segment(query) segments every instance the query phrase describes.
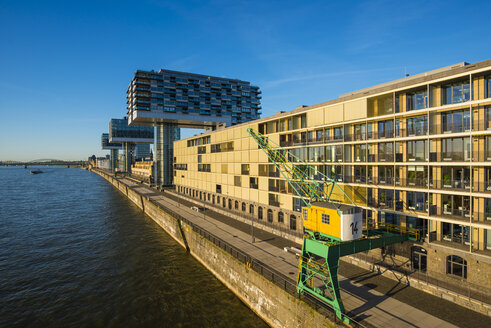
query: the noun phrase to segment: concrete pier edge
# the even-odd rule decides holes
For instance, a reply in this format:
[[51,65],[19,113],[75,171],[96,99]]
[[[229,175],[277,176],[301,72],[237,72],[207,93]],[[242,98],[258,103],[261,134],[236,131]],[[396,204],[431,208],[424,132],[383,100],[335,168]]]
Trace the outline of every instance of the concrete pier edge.
[[[179,229],[178,218],[174,217],[148,199],[130,188],[125,184],[105,172],[97,170],[92,170],[110,183],[137,206],[184,248],[189,247],[190,254],[196,259],[245,304],[268,324],[272,327],[346,327],[343,323],[338,320],[327,317],[300,299],[294,297],[286,291],[262,275],[238,260],[238,259],[198,233],[185,222],[181,222],[182,230]],[[186,244],[181,235],[181,231],[185,234]]]

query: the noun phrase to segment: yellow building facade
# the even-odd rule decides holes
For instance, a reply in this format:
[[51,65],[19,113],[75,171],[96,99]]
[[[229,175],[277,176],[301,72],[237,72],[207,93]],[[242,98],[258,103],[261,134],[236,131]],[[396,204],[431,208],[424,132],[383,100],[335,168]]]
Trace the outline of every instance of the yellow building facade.
[[[491,60],[472,64],[462,63],[343,95],[336,99],[312,106],[303,106],[291,111],[174,142],[174,182],[177,192],[243,216],[247,216],[279,230],[301,235],[303,230],[300,212],[302,204],[287,182],[247,132],[247,128],[254,128],[296,157],[307,162],[310,179],[318,179],[318,171],[336,180],[348,195],[363,209],[364,223],[374,224],[380,222],[418,229],[422,240],[397,248],[397,257],[407,270],[417,271],[456,285],[464,283],[471,289],[491,288]],[[339,193],[332,196],[337,200],[350,203]]]

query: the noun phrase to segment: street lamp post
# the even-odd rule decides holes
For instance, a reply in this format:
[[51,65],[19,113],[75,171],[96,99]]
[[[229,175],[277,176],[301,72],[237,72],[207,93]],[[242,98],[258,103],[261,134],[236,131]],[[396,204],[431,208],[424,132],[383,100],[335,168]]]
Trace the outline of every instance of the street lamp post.
[[256,242],[255,241],[254,232],[254,218],[252,214],[251,216],[251,233],[252,243]]

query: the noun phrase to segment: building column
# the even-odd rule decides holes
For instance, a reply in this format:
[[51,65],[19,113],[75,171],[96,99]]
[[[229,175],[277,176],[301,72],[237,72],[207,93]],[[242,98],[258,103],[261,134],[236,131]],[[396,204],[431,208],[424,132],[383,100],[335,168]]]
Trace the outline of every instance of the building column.
[[111,171],[115,172],[118,166],[117,161],[118,163],[118,156],[119,150],[117,149],[111,149],[110,167]]
[[173,142],[180,139],[180,129],[175,124],[159,123],[155,128],[155,143],[154,147],[155,151],[155,180],[157,186],[165,186],[172,185],[173,181]]
[[134,161],[135,145],[134,143],[126,142],[123,143],[124,151],[123,149],[124,159],[124,172],[132,173],[131,172],[131,166]]

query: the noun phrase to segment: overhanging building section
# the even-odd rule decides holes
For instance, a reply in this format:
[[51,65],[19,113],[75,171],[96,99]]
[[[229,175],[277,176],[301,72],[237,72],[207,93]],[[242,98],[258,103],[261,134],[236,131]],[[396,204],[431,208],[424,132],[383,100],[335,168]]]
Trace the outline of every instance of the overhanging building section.
[[109,139],[109,134],[107,133],[103,133],[101,137],[101,146],[103,150],[109,150],[118,149],[116,150],[122,149],[122,144],[118,142],[110,142]]
[[[135,161],[136,154],[135,145],[138,144],[152,144],[154,141],[154,131],[153,127],[141,126],[129,126],[127,119],[111,119],[109,123],[109,143],[119,143],[122,145],[124,158],[123,161],[123,171],[130,172],[131,170],[131,166]],[[111,156],[117,157],[117,152],[112,152]],[[116,162],[114,159],[114,163],[111,164],[115,170]]]
[[232,117],[212,116],[205,116],[198,114],[171,113],[167,113],[159,111],[134,111],[131,116],[131,125],[155,125],[162,123],[170,124],[182,128],[197,128],[212,129],[221,124],[228,126],[232,126]]
[[146,143],[151,144],[154,140],[154,130],[152,127],[138,126],[130,126],[127,119],[111,119],[109,125],[109,141],[112,143]]
[[128,88],[127,93],[128,116],[130,125],[163,123],[172,124],[178,127],[191,127],[200,128],[213,127],[221,123],[232,125],[259,118],[260,114],[260,92],[258,86],[251,86],[250,82],[198,74],[161,69],[157,72],[138,70]]
[[[303,228],[300,213],[301,203],[280,173],[248,134],[247,128],[255,129],[312,167],[308,174],[311,180],[319,179],[320,172],[336,180],[344,190],[364,211],[364,222],[402,225],[420,230],[421,240],[414,244],[405,244],[400,250],[400,263],[450,284],[455,279],[469,287],[491,291],[491,59],[475,64],[463,63],[346,94],[336,99],[179,141],[174,142],[174,181],[178,192],[272,226],[300,234]],[[333,193],[332,199],[349,203],[342,193]]]
[[118,154],[120,149],[123,149],[123,144],[121,143],[116,143],[118,142],[111,143],[109,140],[109,133],[103,133],[101,137],[101,146],[103,150],[110,150],[110,170],[115,171],[118,166]]
[[127,90],[127,109],[128,121],[131,126],[146,125],[155,126],[157,138],[156,143],[156,180],[158,185],[168,185],[172,183],[172,176],[173,142],[180,137],[180,128],[202,128],[208,130],[214,130],[219,126],[231,126],[260,118],[260,89],[256,86],[252,86],[250,82],[233,79],[161,69],[157,72],[137,70]]

